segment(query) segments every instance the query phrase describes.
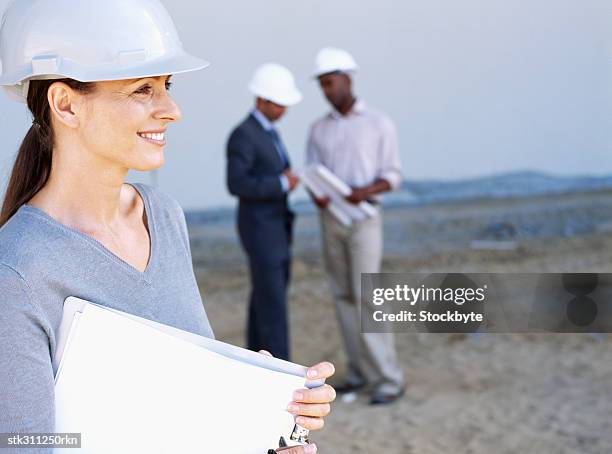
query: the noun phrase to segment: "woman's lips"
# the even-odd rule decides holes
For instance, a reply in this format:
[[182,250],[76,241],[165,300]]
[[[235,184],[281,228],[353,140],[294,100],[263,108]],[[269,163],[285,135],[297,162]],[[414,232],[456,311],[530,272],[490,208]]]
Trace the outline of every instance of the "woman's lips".
[[138,136],[147,141],[156,145],[158,145],[162,146],[166,144],[165,135],[165,131],[160,131],[162,132],[146,132],[138,133]]

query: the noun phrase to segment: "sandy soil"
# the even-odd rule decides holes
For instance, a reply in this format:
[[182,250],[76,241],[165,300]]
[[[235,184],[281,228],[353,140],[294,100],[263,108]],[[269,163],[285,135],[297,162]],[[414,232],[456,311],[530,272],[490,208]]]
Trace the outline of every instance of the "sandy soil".
[[[612,339],[606,335],[522,334],[445,335],[441,334],[397,334],[397,349],[409,383],[406,396],[394,405],[380,408],[369,407],[365,395],[350,403],[337,400],[322,432],[312,433],[321,453],[416,453],[420,454],[463,453],[542,453],[569,454],[612,453]],[[607,272],[612,266],[612,236],[605,227],[608,220],[604,215],[590,231],[571,237],[549,234],[530,239],[520,239],[520,247],[511,251],[477,251],[466,246],[492,218],[524,216],[534,220],[545,206],[550,208],[550,199],[522,203],[513,201],[513,211],[499,203],[473,202],[462,206],[395,209],[385,214],[388,243],[396,243],[411,232],[417,223],[437,218],[427,248],[400,248],[387,244],[383,271],[474,271],[523,272],[540,271]],[[345,360],[325,276],[319,259],[315,217],[311,216],[300,220],[290,297],[293,360],[305,365],[328,359],[336,364],[338,377],[342,376]],[[241,254],[231,229],[214,226],[190,227],[196,272],[207,310],[217,338],[243,346],[248,282]],[[581,197],[568,206],[565,199],[556,199],[558,209],[547,212],[546,217],[559,216],[561,220],[578,207],[597,209],[597,204],[610,204],[612,196],[608,194],[589,199],[590,205]]]

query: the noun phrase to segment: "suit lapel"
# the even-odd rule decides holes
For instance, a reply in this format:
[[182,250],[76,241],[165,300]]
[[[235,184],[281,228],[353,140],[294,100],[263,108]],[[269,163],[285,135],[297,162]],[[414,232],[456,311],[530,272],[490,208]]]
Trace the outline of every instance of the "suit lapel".
[[287,156],[288,163],[287,167],[281,158],[281,157],[272,137],[263,127],[259,121],[251,114],[250,114],[245,122],[249,122],[254,127],[258,134],[258,139],[261,143],[263,148],[265,149],[265,153],[272,153],[279,164],[279,167],[283,169],[290,167],[289,157]]

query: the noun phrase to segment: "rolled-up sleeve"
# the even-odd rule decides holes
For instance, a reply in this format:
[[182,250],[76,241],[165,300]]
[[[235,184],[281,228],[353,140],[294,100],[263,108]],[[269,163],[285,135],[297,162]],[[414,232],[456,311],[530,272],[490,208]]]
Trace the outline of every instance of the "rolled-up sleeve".
[[397,189],[400,185],[402,181],[402,167],[401,162],[396,128],[392,120],[385,117],[381,123],[381,136],[379,154],[379,168],[378,177],[387,180],[393,189]]
[[[32,298],[30,288],[21,276],[9,266],[0,263],[0,433],[39,433],[54,432],[54,382],[49,339],[49,327]],[[17,450],[0,450],[4,452],[52,453],[52,448]]]

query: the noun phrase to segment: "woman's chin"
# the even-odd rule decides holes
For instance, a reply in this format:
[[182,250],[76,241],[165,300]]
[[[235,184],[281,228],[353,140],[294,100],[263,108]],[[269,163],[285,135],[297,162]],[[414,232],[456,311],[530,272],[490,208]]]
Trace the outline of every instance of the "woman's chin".
[[161,153],[153,158],[150,155],[147,159],[137,163],[131,163],[133,164],[130,169],[144,172],[159,169],[165,162],[163,152],[159,152]]

